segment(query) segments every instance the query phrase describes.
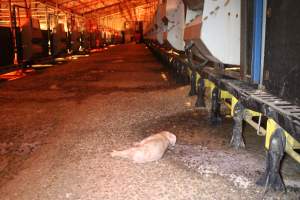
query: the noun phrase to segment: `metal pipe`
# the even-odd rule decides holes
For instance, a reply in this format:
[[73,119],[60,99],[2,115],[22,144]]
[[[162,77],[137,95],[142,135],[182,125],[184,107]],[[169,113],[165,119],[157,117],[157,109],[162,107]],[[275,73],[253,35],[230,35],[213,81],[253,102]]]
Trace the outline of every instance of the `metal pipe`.
[[14,64],[18,64],[17,46],[15,45],[17,45],[16,42],[16,36],[15,27],[13,22],[13,18],[12,7],[11,0],[9,0],[9,7],[10,19],[10,23],[11,27],[10,27],[12,35],[13,42],[14,56]]
[[9,0],[9,11],[10,23],[10,27],[11,31],[13,31],[13,27],[12,16],[12,11],[11,4],[11,0]]
[[25,9],[26,13],[26,16],[29,17],[30,16],[29,13],[27,2],[28,1],[24,0],[26,11]]
[[240,59],[241,61],[240,66],[241,70],[240,71],[240,75],[242,80],[246,80],[247,73],[248,69],[248,59],[247,55],[248,49],[247,43],[248,33],[248,27],[247,29],[248,21],[248,8],[249,4],[248,1],[241,1],[241,50]]
[[263,0],[263,14],[262,18],[263,16],[262,27],[262,36],[261,53],[261,66],[260,79],[259,86],[262,87],[263,83],[264,66],[265,49],[265,45],[266,31],[266,21],[267,5],[267,0]]
[[252,53],[251,74],[252,80],[254,83],[258,84],[262,81],[260,79],[261,77],[261,59],[262,51],[261,53],[262,47],[262,33],[263,13],[263,4],[264,4],[262,0],[254,0],[254,13],[253,20],[254,24],[253,31]]
[[20,13],[20,8],[18,6],[17,11],[18,18],[19,26],[21,26],[21,22]]

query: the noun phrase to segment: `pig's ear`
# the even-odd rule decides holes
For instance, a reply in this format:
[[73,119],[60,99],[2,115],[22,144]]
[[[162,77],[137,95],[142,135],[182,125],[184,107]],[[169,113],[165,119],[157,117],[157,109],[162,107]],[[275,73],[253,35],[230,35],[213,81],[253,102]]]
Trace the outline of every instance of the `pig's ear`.
[[174,146],[176,142],[176,136],[175,135],[170,133],[169,136],[169,140],[171,145]]

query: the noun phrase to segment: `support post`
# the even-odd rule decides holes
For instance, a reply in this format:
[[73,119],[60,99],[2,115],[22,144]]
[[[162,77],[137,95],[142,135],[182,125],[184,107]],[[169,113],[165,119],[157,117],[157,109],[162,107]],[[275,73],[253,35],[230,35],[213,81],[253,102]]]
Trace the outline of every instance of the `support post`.
[[14,59],[13,64],[17,65],[18,63],[19,65],[19,60],[17,48],[17,44],[16,31],[16,17],[15,8],[12,4],[11,0],[9,0],[9,6],[10,22],[10,27],[12,35],[13,41]]
[[212,92],[212,97],[211,102],[212,100],[211,109],[211,113],[210,120],[212,124],[217,124],[221,122],[220,108],[219,93],[219,89],[216,87],[215,87]]
[[181,63],[180,70],[181,75],[183,78],[183,84],[188,84],[189,83],[189,79],[188,74],[187,67],[182,64]]
[[204,98],[205,94],[205,82],[203,78],[200,78],[197,85],[197,98],[195,106],[198,107],[205,107],[205,102]]
[[180,76],[179,63],[175,58],[173,64],[172,68],[172,72],[175,79],[176,83],[180,83],[180,78],[181,78]]
[[196,70],[192,69],[190,81],[190,89],[189,96],[192,96],[196,95]]
[[230,143],[230,146],[234,147],[236,149],[245,148],[245,144],[243,138],[243,126],[244,120],[243,122],[244,114],[244,107],[241,102],[237,102],[235,106],[233,112],[233,118],[234,122],[232,136]]
[[181,73],[181,69],[182,67],[180,62],[178,61],[176,61],[175,69],[176,83],[181,83],[185,82],[183,80],[183,74]]
[[270,188],[276,191],[285,191],[285,186],[280,173],[281,163],[282,159],[283,159],[286,142],[286,139],[283,128],[277,128],[272,135],[270,139],[270,143],[269,148],[267,151],[266,160],[266,169],[264,173],[260,179],[257,182],[258,185],[265,186],[265,192],[267,192]]

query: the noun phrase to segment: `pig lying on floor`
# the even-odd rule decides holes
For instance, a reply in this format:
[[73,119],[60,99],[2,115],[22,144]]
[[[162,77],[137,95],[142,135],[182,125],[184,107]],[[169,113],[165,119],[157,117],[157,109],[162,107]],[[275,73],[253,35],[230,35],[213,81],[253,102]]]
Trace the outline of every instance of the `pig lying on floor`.
[[136,163],[144,163],[159,160],[164,154],[169,145],[174,146],[176,142],[176,136],[173,134],[167,131],[163,131],[154,135],[152,135],[146,138],[140,142],[134,144],[134,147],[121,151],[113,151],[111,154],[112,157],[120,157],[129,159]]

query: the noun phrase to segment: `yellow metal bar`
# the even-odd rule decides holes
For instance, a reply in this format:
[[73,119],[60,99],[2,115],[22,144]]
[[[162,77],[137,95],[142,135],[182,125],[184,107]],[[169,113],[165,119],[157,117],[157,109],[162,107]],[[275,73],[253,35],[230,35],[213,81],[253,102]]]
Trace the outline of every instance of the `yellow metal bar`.
[[[288,132],[284,131],[284,132],[286,139],[286,143],[285,152],[299,163],[300,163],[300,154],[293,150],[296,149],[300,149],[300,143],[291,136]],[[267,131],[265,143],[265,146],[268,150],[270,145],[270,140],[272,135],[277,128],[281,128],[280,127],[274,120],[270,118],[267,122]]]
[[233,118],[234,112],[234,108],[237,103],[238,103],[238,99],[233,96],[232,95],[231,102],[231,115]]
[[209,95],[210,99],[212,96],[212,92],[213,90],[216,86],[214,83],[207,79],[204,79],[205,87],[205,88],[209,88],[210,90],[209,94],[210,96]]
[[[261,113],[256,112],[249,109],[245,109],[244,112],[244,120],[255,129],[259,132],[256,133],[260,136],[265,136],[266,134],[266,130],[264,128],[260,127],[260,124],[252,120],[252,118],[256,116],[259,117],[261,116]],[[239,100],[234,97],[235,96],[231,96],[231,103],[232,101],[231,109],[231,115],[233,118],[233,114],[234,108],[235,106],[238,101]]]
[[251,117],[256,116],[260,116],[261,114],[261,113],[248,109],[246,109],[246,115],[253,116]]
[[267,131],[262,127],[260,127],[260,124],[254,121],[253,122],[253,117],[260,117],[263,115],[260,113],[249,109],[245,109],[245,111],[244,120],[250,125],[257,130],[257,135],[261,136],[265,136]]
[[[205,88],[209,88],[210,90],[209,95],[210,93],[210,98],[213,90],[216,86],[214,83],[207,79],[204,79]],[[220,96],[221,99],[230,99],[234,98],[233,95],[228,92],[229,91],[223,90],[219,90],[221,91]],[[232,104],[230,104],[225,101],[224,100],[224,104],[231,110],[231,114],[233,111]]]
[[268,149],[269,149],[270,141],[272,135],[277,128],[279,128],[279,127],[276,122],[272,119],[268,119],[267,122],[267,132],[265,142],[265,148]]
[[205,81],[205,87],[209,88],[213,88],[212,89],[216,87],[214,83],[207,79],[203,80]]
[[287,154],[293,158],[296,162],[300,163],[300,155],[295,151],[294,150],[290,145],[286,145],[286,146],[285,150]]
[[201,76],[197,71],[196,74],[196,83],[198,83],[198,82],[201,77]]
[[[272,135],[276,129],[280,127],[272,118],[268,119],[267,123],[267,127],[266,131],[264,128],[258,126],[261,125],[252,120],[252,117],[260,117],[262,114],[258,112],[249,109],[245,109],[245,116],[244,120],[250,125],[257,130],[259,129],[259,135],[267,137],[265,139],[265,148],[269,150],[270,140]],[[285,152],[299,163],[300,163],[300,154],[293,150],[296,149],[300,149],[300,143],[296,140],[288,133],[285,130],[284,132],[286,139],[286,145]],[[234,108],[238,101],[238,99],[236,98],[231,94],[227,91],[223,90],[221,90],[221,99],[231,99],[231,105],[228,103],[224,101],[224,103],[231,111],[231,116],[233,116],[234,110]],[[210,97],[213,90],[216,86],[214,83],[207,79],[204,79],[205,87],[210,89]]]
[[294,149],[300,149],[300,143],[292,137],[289,133],[285,132],[285,134],[288,144],[289,142],[289,146],[290,146]]
[[[261,136],[265,136],[267,132],[263,127],[260,127],[260,124],[255,122],[255,121],[252,120],[253,115],[247,115],[249,116],[245,116],[244,119],[245,121],[255,129],[257,130],[257,135]],[[254,116],[256,116],[255,114]]]
[[230,111],[232,107],[232,105],[225,101],[223,101],[224,104]]
[[188,67],[187,71],[188,69],[188,76],[191,77],[192,72]]
[[220,98],[223,99],[231,99],[232,97],[232,96],[229,92],[225,90],[221,90],[221,94]]

